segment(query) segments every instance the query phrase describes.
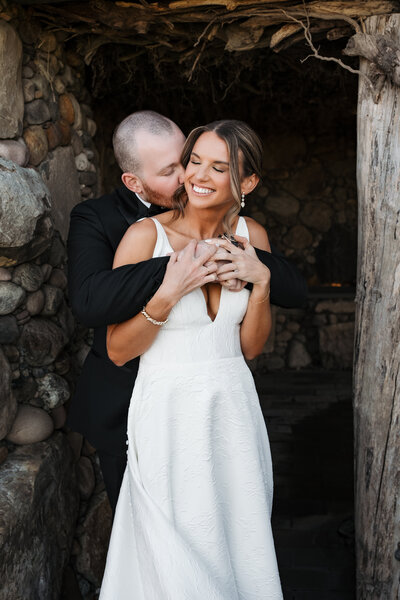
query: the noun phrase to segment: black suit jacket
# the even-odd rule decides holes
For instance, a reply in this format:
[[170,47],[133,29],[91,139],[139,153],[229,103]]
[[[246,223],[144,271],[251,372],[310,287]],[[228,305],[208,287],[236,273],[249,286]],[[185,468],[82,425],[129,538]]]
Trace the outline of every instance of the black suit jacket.
[[[148,210],[135,195],[124,186],[109,194],[79,204],[72,209],[68,242],[68,265],[69,295],[73,313],[86,326],[94,328],[94,341],[85,363],[69,408],[67,424],[74,430],[80,432],[99,450],[113,454],[122,454],[126,452],[125,441],[129,403],[138,368],[139,358],[133,359],[122,367],[115,366],[108,358],[106,347],[106,325],[125,321],[138,313],[159,287],[164,277],[168,257],[156,258],[133,265],[126,265],[112,270],[113,258],[119,242],[130,225],[148,214]],[[283,255],[271,247],[272,253],[256,250],[260,259],[271,270],[271,302],[286,307],[297,307],[304,304],[307,294],[306,284],[298,269],[287,261]]]

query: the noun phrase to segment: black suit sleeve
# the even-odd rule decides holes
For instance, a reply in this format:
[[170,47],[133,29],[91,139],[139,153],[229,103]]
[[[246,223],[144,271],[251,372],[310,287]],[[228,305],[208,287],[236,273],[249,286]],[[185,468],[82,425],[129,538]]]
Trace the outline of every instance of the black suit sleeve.
[[73,312],[79,321],[89,327],[97,327],[125,321],[138,313],[159,287],[163,279],[168,261],[168,257],[157,258],[132,265],[126,265],[112,270],[114,252],[105,234],[101,223],[95,211],[83,203],[72,209],[68,242],[68,266],[69,296]]
[[308,293],[306,281],[296,266],[290,263],[276,248],[271,245],[271,253],[266,251],[256,249],[257,257],[271,270],[271,303],[286,308],[295,308],[303,306],[306,302]]

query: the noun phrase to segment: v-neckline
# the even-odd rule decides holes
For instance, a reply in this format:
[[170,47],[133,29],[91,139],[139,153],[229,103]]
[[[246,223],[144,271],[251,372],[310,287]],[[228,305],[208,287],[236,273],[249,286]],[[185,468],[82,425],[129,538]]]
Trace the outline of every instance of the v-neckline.
[[[211,324],[215,323],[221,310],[223,292],[225,288],[221,285],[221,289],[219,301],[218,309],[215,315],[214,319],[212,319],[208,311],[208,306],[205,295],[203,291],[203,286],[194,289],[193,291],[199,290],[201,294],[203,301],[206,315],[209,319]],[[166,231],[161,222],[157,219],[150,217],[160,225],[162,229],[170,249],[173,252],[177,252],[173,248],[171,244]],[[236,236],[240,220],[241,217],[239,215],[235,231]]]

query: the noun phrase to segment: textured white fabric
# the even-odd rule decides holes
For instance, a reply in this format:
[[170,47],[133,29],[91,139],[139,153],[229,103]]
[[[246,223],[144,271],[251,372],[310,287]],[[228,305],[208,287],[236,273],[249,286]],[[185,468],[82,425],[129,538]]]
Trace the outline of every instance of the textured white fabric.
[[[172,310],[167,324],[161,328],[156,340],[141,358],[139,371],[131,399],[128,420],[128,459],[115,516],[100,600],[282,600],[282,595],[270,523],[273,489],[271,458],[268,437],[252,376],[241,354],[239,328],[247,307],[249,291],[235,293],[222,288],[220,306],[214,322],[209,316],[202,290],[198,289],[185,296]],[[172,250],[165,231],[154,218],[158,234],[154,256],[161,256]],[[236,233],[248,237],[246,222],[240,217]]]

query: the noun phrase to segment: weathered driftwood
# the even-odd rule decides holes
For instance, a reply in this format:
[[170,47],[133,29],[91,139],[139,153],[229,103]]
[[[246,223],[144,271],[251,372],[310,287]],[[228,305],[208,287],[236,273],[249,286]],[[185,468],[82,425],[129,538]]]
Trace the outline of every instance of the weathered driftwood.
[[[88,63],[102,43],[111,43],[144,46],[153,49],[158,46],[169,46],[172,52],[177,46],[182,51],[193,49],[210,26],[215,26],[212,36],[206,41],[223,40],[228,51],[242,51],[269,46],[277,51],[290,45],[303,38],[293,24],[293,18],[310,20],[310,29],[319,34],[333,28],[337,31],[339,23],[348,22],[355,31],[359,30],[358,19],[372,15],[389,14],[398,10],[398,0],[316,0],[301,2],[294,0],[179,0],[164,4],[153,2],[112,2],[108,0],[92,0],[88,2],[70,2],[64,6],[57,3],[37,4],[34,8],[34,14],[47,22],[50,28],[61,29],[86,37],[90,48],[86,56]],[[101,37],[101,43],[92,40]]]
[[[358,272],[354,378],[354,390],[356,513],[357,593],[358,600],[397,600],[400,596],[400,554],[398,548],[400,541],[400,268],[400,89],[387,79],[376,104],[364,77],[359,82],[357,171],[359,202]],[[366,35],[388,37],[400,48],[400,14],[387,17],[371,17],[365,21]],[[374,65],[362,58],[361,69],[369,78],[374,75]]]
[[346,47],[343,52],[347,55],[352,56],[360,56],[365,58],[374,63],[379,72],[387,76],[395,85],[400,85],[400,46],[397,40],[393,39],[387,35],[383,35],[379,34],[373,35],[365,33],[357,33],[349,39]]

